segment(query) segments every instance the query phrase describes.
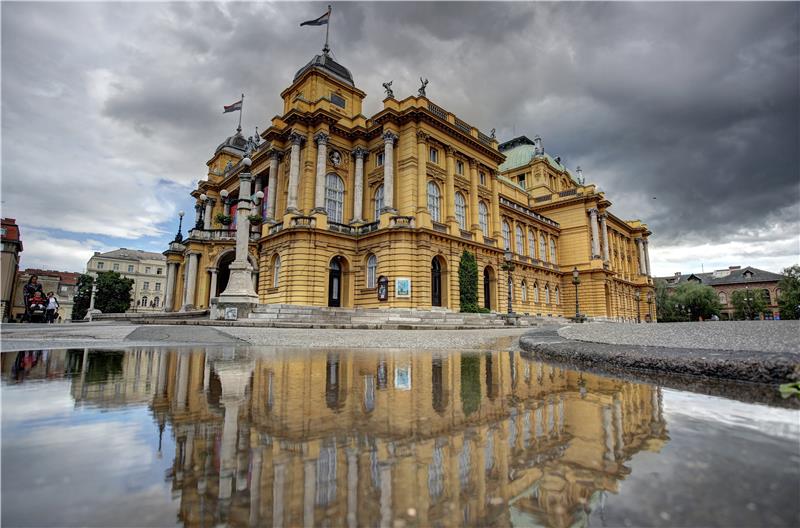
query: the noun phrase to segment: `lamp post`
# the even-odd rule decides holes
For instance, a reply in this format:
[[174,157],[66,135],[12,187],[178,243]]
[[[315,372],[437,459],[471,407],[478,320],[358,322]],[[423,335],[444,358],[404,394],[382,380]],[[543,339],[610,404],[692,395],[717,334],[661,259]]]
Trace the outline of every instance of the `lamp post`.
[[513,314],[512,298],[512,293],[513,285],[511,273],[515,268],[512,258],[513,258],[513,254],[510,250],[506,250],[504,254],[505,260],[502,269],[508,272],[508,293],[507,297],[508,309],[508,314],[511,315]]
[[646,322],[652,322],[652,300],[653,296],[652,292],[648,292],[647,294],[648,310],[648,321]]
[[581,320],[579,308],[579,298],[578,287],[580,283],[579,272],[577,268],[578,267],[574,267],[572,274],[572,282],[575,287],[575,294],[576,298],[575,303],[575,321],[580,322]]
[[641,323],[640,310],[640,304],[641,294],[639,290],[638,289],[635,293],[635,298],[637,306],[637,323]]
[[96,289],[97,289],[95,277],[92,274],[92,286],[90,298],[90,303],[88,313],[88,318],[89,322],[93,322],[93,316],[95,301]]
[[179,227],[175,237],[174,242],[180,243],[183,239],[182,232],[182,220],[185,214],[186,213],[182,210],[178,212],[179,220]]

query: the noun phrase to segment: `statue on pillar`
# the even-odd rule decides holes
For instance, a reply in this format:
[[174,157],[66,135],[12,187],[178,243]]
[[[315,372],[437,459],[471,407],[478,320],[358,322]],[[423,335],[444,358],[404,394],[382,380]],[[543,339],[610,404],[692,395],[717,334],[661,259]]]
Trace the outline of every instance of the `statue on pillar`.
[[421,85],[418,91],[418,96],[421,97],[426,97],[426,87],[428,83],[428,79],[423,79],[421,76],[420,79]]
[[392,88],[391,90],[391,86],[394,80],[390,80],[390,81],[382,83],[382,85],[386,92],[386,97],[384,98],[394,98],[394,94]]

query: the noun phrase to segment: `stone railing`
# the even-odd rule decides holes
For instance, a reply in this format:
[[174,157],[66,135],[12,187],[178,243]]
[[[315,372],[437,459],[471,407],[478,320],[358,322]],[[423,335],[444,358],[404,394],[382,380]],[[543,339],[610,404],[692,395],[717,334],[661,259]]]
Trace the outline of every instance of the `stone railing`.
[[432,226],[435,231],[444,233],[448,233],[448,225],[437,222],[432,222]]
[[276,223],[269,228],[268,231],[268,235],[272,235],[277,233],[283,229],[283,222],[278,222],[280,223]]
[[467,231],[462,229],[460,232],[461,237],[470,240],[474,240],[474,235],[471,231]]
[[[190,230],[188,238],[196,240],[232,241],[235,241],[236,237],[236,229],[215,229],[207,230],[194,228],[194,229]],[[260,237],[260,233],[256,232],[250,232],[249,237],[250,241],[257,241]]]
[[485,134],[479,131],[478,132],[478,139],[482,142],[487,145],[491,145],[493,141],[493,139]]
[[328,221],[328,227],[330,231],[351,235],[356,235],[356,229],[354,226]]
[[541,196],[537,197],[534,198],[534,202],[538,203],[542,202],[549,201],[552,199],[552,196],[548,194],[548,195]]
[[357,227],[357,234],[360,235],[366,234],[378,230],[380,222],[372,222],[370,223],[364,224]]
[[484,237],[484,239],[483,239],[485,244],[488,245],[496,247],[497,245],[497,240],[493,238],[488,237]]
[[441,119],[447,121],[447,113],[445,110],[430,102],[428,102],[428,110]]
[[295,216],[291,218],[290,227],[314,228],[316,225],[316,219],[311,216]]
[[[526,207],[506,199],[500,196],[500,203],[505,206],[509,207],[538,220],[544,223],[555,227],[559,227],[558,223],[535,212],[531,210]],[[538,201],[538,198],[535,200]]]
[[577,189],[573,188],[568,190],[559,192],[558,195],[560,197],[564,197],[576,195],[578,194]]
[[456,127],[468,134],[472,133],[471,132],[472,127],[467,123],[460,119],[456,117],[455,119],[454,117],[454,123]]
[[389,226],[390,228],[399,227],[406,227],[415,228],[415,220],[413,216],[391,216],[390,219]]

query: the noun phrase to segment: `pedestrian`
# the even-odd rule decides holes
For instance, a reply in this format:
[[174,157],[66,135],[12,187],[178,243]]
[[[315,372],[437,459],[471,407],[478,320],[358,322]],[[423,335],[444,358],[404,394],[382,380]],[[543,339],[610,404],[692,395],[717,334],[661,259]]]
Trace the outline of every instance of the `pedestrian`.
[[34,297],[35,293],[38,292],[43,296],[44,295],[42,285],[38,281],[38,276],[34,274],[29,279],[25,286],[23,288],[23,295],[25,307],[25,313],[24,320],[30,321],[29,300]]
[[46,322],[50,324],[54,324],[56,314],[60,305],[59,304],[57,299],[52,291],[47,293],[48,302],[46,312]]

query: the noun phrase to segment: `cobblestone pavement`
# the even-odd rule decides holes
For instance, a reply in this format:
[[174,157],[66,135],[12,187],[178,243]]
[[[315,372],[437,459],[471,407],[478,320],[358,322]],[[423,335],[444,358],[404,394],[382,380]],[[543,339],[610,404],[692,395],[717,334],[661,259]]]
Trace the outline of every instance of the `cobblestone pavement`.
[[723,321],[711,322],[639,324],[597,323],[565,326],[558,331],[561,337],[574,340],[611,344],[717,350],[800,353],[800,321]]
[[474,349],[499,348],[509,348],[515,344],[517,338],[530,329],[524,328],[512,328],[469,330],[371,330],[299,329],[159,325],[141,325],[105,322],[55,325],[10,324],[1,326],[2,338],[0,344],[3,351],[11,351],[50,348],[101,348],[112,348],[136,346],[247,345],[282,347],[332,348]]

